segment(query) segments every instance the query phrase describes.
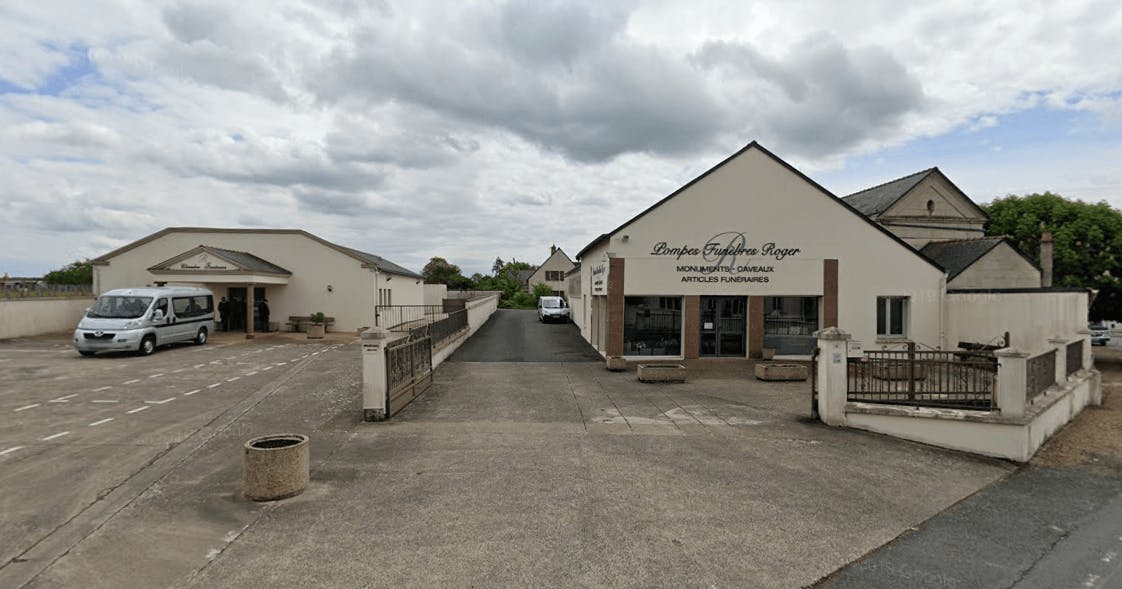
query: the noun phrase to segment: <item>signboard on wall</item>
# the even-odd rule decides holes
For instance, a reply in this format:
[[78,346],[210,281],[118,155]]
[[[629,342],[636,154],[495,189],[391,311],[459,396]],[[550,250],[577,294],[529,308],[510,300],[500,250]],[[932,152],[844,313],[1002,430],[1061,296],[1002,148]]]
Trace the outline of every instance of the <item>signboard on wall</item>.
[[606,258],[600,262],[595,264],[591,268],[591,295],[596,296],[607,295],[608,275],[609,264]]
[[823,262],[819,259],[807,259],[797,245],[766,241],[754,242],[741,232],[722,232],[704,240],[683,243],[660,241],[651,244],[646,257],[628,257],[625,266],[625,292],[629,294],[667,295],[679,294],[724,295],[761,294],[770,295],[821,295],[823,288]]

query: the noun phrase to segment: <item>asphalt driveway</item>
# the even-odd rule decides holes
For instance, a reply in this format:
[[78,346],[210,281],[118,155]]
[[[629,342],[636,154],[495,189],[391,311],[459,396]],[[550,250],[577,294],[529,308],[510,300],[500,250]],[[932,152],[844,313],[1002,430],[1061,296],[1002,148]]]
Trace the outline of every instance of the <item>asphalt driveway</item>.
[[578,328],[573,323],[542,323],[538,321],[536,311],[529,310],[499,309],[486,324],[454,353],[450,360],[454,362],[561,362],[602,361],[601,357],[580,335]]

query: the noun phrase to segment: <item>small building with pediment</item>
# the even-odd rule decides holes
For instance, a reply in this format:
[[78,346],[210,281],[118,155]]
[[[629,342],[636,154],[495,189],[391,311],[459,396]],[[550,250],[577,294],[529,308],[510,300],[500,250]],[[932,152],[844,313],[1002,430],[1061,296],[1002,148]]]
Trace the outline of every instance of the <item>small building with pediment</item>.
[[226,297],[230,316],[224,323],[232,330],[251,332],[263,330],[260,301],[267,300],[271,328],[283,328],[288,318],[321,312],[334,319],[332,330],[351,331],[375,325],[375,308],[380,305],[423,305],[423,279],[421,275],[379,256],[336,244],[300,229],[238,229],[187,227],[174,227],[164,229],[92,260],[94,271],[94,291],[98,293],[117,288],[170,285],[187,285],[208,288],[214,293],[216,301]]

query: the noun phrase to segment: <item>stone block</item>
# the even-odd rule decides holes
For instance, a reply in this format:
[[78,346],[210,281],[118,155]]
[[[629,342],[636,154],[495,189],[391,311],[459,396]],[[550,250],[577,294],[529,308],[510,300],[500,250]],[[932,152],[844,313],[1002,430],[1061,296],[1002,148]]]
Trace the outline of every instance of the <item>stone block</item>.
[[627,370],[628,366],[627,362],[623,357],[615,356],[609,356],[606,361],[606,366],[607,370],[617,372]]
[[642,382],[686,382],[686,369],[684,365],[678,364],[640,364],[638,367],[638,380]]
[[756,379],[764,381],[804,381],[808,379],[809,375],[809,367],[803,364],[787,363],[765,363],[756,363],[754,370]]

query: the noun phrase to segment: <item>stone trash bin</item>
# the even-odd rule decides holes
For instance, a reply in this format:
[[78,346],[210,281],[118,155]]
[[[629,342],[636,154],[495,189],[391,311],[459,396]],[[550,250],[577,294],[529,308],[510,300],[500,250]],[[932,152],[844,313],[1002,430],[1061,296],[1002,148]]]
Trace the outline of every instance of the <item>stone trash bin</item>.
[[246,498],[256,501],[265,501],[283,499],[300,494],[307,488],[309,481],[309,437],[299,434],[281,434],[260,437],[249,440],[244,445],[243,474],[243,493]]

